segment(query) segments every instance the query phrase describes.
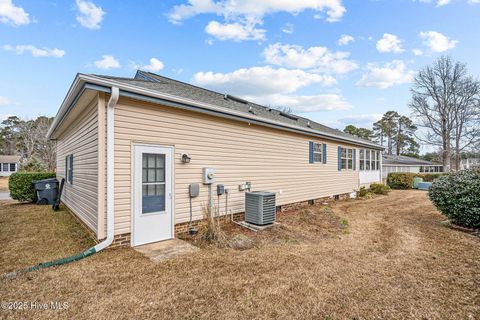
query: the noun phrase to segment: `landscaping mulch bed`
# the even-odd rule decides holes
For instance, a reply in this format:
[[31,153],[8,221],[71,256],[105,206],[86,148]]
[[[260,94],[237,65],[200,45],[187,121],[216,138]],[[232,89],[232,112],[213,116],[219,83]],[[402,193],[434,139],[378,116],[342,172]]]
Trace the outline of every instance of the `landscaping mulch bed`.
[[206,226],[201,226],[197,235],[193,236],[186,234],[179,237],[197,246],[202,247],[212,246],[244,250],[262,246],[271,245],[298,244],[316,242],[323,238],[327,239],[347,232],[348,221],[337,216],[328,205],[303,205],[295,208],[291,208],[281,212],[277,212],[277,218],[275,224],[261,231],[254,231],[234,223],[223,217],[216,219],[216,224],[219,221],[221,236],[218,241],[204,241],[204,235],[206,231]]

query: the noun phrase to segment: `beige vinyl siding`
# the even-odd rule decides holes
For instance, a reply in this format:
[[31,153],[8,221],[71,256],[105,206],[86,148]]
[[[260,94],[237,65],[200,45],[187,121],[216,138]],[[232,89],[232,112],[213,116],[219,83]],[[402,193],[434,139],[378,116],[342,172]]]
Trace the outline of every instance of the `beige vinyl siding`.
[[[207,201],[207,187],[202,184],[202,167],[214,167],[216,171],[215,182],[223,184],[229,191],[229,211],[235,213],[244,211],[244,192],[238,190],[238,185],[250,181],[253,189],[277,192],[277,204],[279,205],[350,192],[358,189],[358,162],[356,166],[357,171],[349,170],[338,171],[338,146],[354,147],[348,144],[344,144],[280,130],[167,107],[121,98],[115,110],[115,234],[130,233],[131,211],[131,156],[132,144],[141,143],[170,146],[174,146],[174,222],[179,223],[188,221],[189,215],[188,184],[196,182],[201,184],[200,196],[193,200],[194,219],[202,219],[202,207]],[[327,144],[327,164],[317,163],[309,164],[309,140]],[[181,153],[188,153],[192,160],[188,165],[180,162]],[[221,199],[221,214],[225,212],[225,195]]]
[[67,207],[75,214],[90,228],[97,234],[97,217],[98,201],[97,197],[98,171],[98,129],[97,106],[98,99],[96,97],[79,116],[70,128],[57,139],[57,179],[65,178],[65,157],[70,154],[73,154],[73,185],[66,182],[62,196],[62,200]]

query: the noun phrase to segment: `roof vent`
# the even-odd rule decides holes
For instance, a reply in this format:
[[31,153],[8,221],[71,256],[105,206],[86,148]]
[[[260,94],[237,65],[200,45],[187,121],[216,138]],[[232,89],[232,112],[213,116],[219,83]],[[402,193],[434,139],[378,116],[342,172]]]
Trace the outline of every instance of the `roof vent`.
[[311,129],[311,122],[309,121],[307,121],[307,127],[310,127]]
[[243,99],[229,94],[225,94],[224,97],[225,99],[230,100],[244,104],[248,104],[248,101],[247,101]]
[[280,115],[281,115],[287,118],[294,120],[298,120],[298,117],[292,114],[287,113],[280,111]]
[[249,113],[255,114],[255,112],[251,106],[250,106],[248,110]]

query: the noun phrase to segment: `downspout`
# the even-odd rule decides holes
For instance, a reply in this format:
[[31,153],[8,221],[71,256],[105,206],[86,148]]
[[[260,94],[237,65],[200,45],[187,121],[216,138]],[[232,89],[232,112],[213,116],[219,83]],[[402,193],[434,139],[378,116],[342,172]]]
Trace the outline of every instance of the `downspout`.
[[4,274],[1,278],[14,278],[20,274],[55,266],[57,266],[80,260],[96,253],[106,248],[111,245],[114,239],[114,140],[114,110],[119,98],[119,87],[111,87],[111,95],[107,105],[107,236],[105,240],[98,244],[82,252],[72,256],[55,260],[48,262],[39,264],[25,269]]
[[111,87],[111,95],[107,105],[107,236],[105,240],[93,247],[97,252],[102,250],[111,245],[114,239],[114,173],[115,175],[114,166],[115,161],[114,154],[114,144],[115,140],[114,135],[114,110],[119,98],[119,87]]

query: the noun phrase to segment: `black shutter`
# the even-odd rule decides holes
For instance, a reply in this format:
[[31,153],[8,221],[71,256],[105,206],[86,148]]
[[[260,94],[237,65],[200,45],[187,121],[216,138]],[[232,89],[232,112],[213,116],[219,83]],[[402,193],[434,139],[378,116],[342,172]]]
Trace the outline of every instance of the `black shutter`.
[[326,156],[327,149],[327,145],[325,144],[323,144],[323,163],[326,164],[327,160],[327,154]]
[[341,160],[342,154],[342,147],[340,146],[338,146],[338,171],[341,171],[342,169],[342,158]]
[[69,176],[70,184],[73,184],[73,155],[74,154],[70,155],[70,169]]
[[356,149],[353,149],[353,170],[356,170]]
[[309,163],[314,163],[314,144],[311,140],[309,143]]

